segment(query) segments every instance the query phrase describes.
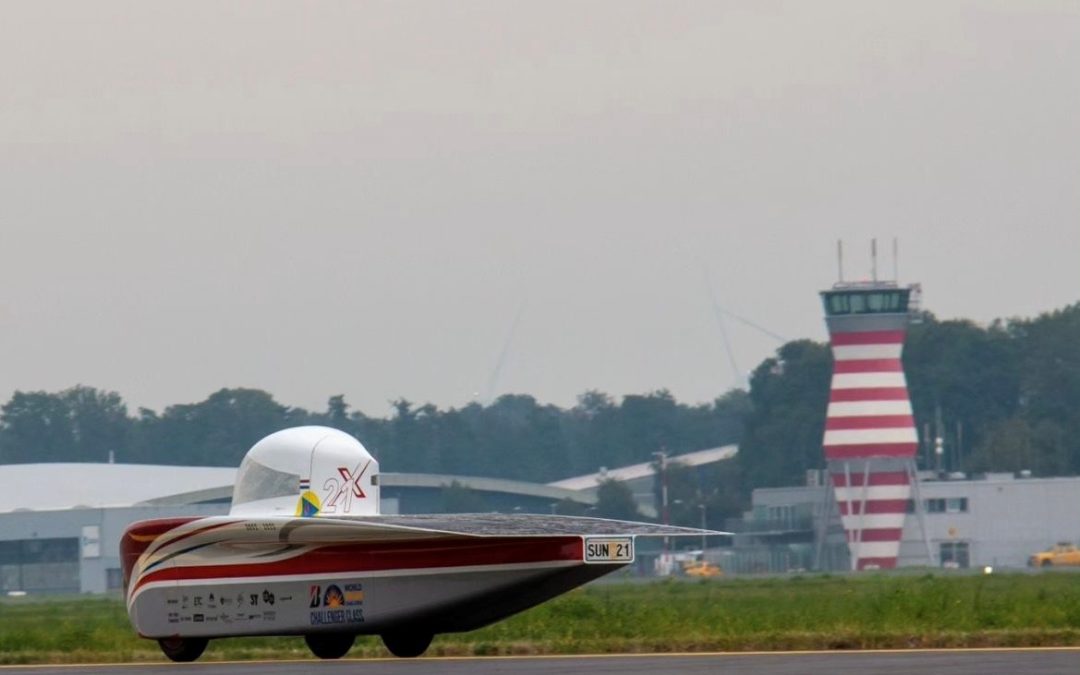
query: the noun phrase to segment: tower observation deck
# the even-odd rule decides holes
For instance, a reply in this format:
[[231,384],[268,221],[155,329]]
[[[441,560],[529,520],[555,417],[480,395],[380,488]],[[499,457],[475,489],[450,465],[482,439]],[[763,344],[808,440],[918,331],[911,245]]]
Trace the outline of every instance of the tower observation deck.
[[917,479],[914,462],[918,448],[918,439],[901,358],[908,325],[917,309],[920,293],[919,285],[903,287],[892,281],[837,282],[832,288],[821,292],[834,363],[823,443],[827,469],[849,547],[853,569],[895,568],[913,484]]

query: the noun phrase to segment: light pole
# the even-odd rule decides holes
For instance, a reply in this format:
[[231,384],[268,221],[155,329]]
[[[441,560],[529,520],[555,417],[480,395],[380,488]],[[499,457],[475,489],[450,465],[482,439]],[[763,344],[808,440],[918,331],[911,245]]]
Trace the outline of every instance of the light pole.
[[706,522],[706,506],[704,502],[697,504],[701,512],[701,528],[703,532],[701,536],[702,558],[704,561],[704,555],[706,547],[706,537],[705,530],[707,529]]
[[[668,491],[667,464],[667,456],[666,449],[663,448],[659,451],[651,454],[659,459],[658,460],[661,482],[661,515],[663,524],[669,525]],[[666,555],[669,549],[669,538],[665,536],[663,542],[663,553]]]

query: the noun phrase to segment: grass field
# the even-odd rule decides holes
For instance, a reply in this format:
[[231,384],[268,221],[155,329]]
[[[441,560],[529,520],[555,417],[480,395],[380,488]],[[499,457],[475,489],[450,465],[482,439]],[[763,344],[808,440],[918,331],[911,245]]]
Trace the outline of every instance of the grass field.
[[[925,575],[810,576],[776,579],[596,584],[479,631],[437,637],[428,654],[517,654],[727,650],[834,649],[969,646],[1025,646],[1080,645],[1080,575],[1051,573],[977,576]],[[0,602],[0,663],[13,663],[163,660],[155,643],[135,637],[119,600],[78,598],[41,601],[20,600]],[[307,649],[299,638],[244,638],[213,642],[203,658],[308,657]],[[360,637],[352,655],[387,655],[377,637]]]

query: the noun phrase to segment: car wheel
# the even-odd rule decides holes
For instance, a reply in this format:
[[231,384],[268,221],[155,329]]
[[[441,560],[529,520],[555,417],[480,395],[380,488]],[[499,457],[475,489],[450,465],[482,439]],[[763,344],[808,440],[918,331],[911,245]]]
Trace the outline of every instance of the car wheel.
[[413,658],[422,655],[429,646],[434,636],[428,632],[403,630],[395,632],[385,633],[381,636],[385,646],[394,656],[405,658]]
[[354,644],[355,636],[349,633],[320,633],[318,634],[308,634],[304,636],[305,642],[313,654],[321,659],[338,659],[344,656]]
[[209,643],[207,638],[191,638],[171,637],[159,639],[158,643],[163,653],[171,660],[175,662],[192,662],[199,658]]

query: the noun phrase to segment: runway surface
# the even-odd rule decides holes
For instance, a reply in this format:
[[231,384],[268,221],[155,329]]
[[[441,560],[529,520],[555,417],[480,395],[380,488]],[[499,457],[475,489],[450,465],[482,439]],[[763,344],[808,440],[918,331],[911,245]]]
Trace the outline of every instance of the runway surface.
[[698,675],[706,673],[780,675],[933,673],[937,675],[1031,675],[1070,674],[1080,672],[1080,649],[1071,649],[870,651],[864,652],[826,652],[540,657],[381,659],[331,661],[277,661],[151,665],[53,666],[0,666],[0,675],[57,675],[118,673],[122,675],[163,675],[169,673],[187,673],[191,675],[294,675],[311,673],[330,675],[353,673],[364,675],[417,675],[431,673],[450,675],[549,675],[575,673],[594,675]]

